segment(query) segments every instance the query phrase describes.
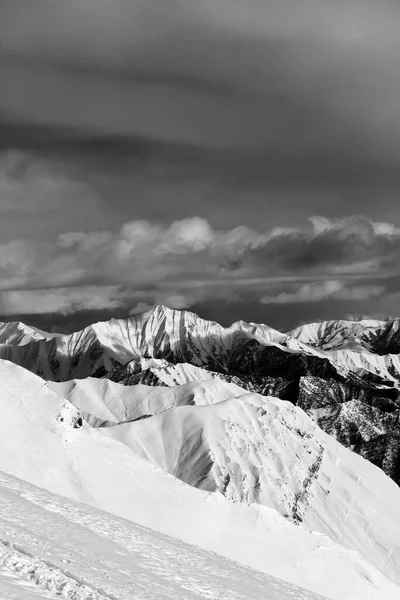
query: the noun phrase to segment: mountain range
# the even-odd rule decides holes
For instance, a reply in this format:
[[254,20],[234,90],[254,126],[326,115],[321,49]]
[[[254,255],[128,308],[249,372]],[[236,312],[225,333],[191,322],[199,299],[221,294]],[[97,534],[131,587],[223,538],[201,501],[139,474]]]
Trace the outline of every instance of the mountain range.
[[[399,599],[400,593],[400,320],[329,321],[304,325],[284,334],[266,325],[240,321],[227,328],[188,312],[158,306],[142,315],[97,323],[70,335],[49,333],[19,322],[0,323],[0,566],[48,593],[58,593],[45,563],[45,546],[53,553],[51,568],[75,598],[198,598],[285,598]],[[105,536],[116,519],[125,519],[126,536],[160,536],[153,543],[163,548],[186,545],[185,576],[174,576],[169,558],[161,569],[165,594],[148,582],[147,592],[118,589],[89,567],[85,577],[75,569],[67,575],[55,558],[60,552],[46,527],[54,528],[51,505],[59,517],[74,522],[83,545],[95,547],[91,523],[101,523],[98,535]],[[18,497],[21,523],[26,523],[30,503],[41,507],[42,535],[35,557],[46,573],[40,582],[18,566],[31,553],[32,537],[27,528],[14,532],[13,546],[2,529],[10,529],[10,517],[3,516],[9,492]],[[241,581],[222,592],[213,573],[193,584],[195,559],[229,571],[236,560],[244,571]],[[143,573],[155,565],[142,550],[136,550],[138,581],[147,581]],[[120,540],[122,554],[131,555],[125,540]]]

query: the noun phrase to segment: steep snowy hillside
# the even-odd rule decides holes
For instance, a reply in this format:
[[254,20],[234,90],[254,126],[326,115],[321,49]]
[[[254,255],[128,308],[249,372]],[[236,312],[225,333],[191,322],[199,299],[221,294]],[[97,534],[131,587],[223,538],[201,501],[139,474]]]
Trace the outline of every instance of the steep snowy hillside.
[[[97,507],[134,522],[219,554],[331,598],[354,600],[358,597],[378,600],[383,597],[395,600],[400,590],[390,582],[360,554],[335,543],[326,536],[292,524],[278,515],[276,511],[256,504],[234,503],[219,493],[208,493],[194,488],[163,472],[160,468],[141,458],[123,443],[110,439],[100,430],[91,428],[81,420],[77,409],[49,389],[41,379],[10,363],[2,361],[0,367],[0,469],[51,491]],[[346,527],[353,548],[360,546],[369,538],[363,555],[370,553],[374,563],[380,563],[382,555],[386,555],[385,569],[393,580],[400,579],[397,570],[400,537],[396,526],[400,522],[398,488],[380,471],[344,449],[340,449],[344,454],[344,460],[318,476],[328,485],[329,477],[338,479],[343,487],[341,496],[321,518],[334,537],[337,520],[334,511],[348,511]],[[281,431],[272,439],[274,452],[291,461],[291,469],[297,465],[292,453],[301,450],[301,433],[293,449],[288,445],[297,440],[296,433],[290,431],[290,412],[286,416],[289,425],[281,424]],[[17,501],[9,502],[11,517],[19,530],[19,545],[26,535],[21,533]],[[360,513],[357,494],[368,483],[367,504]],[[365,523],[369,518],[371,522],[369,536],[361,533],[360,521]],[[73,521],[77,512],[68,503],[64,513]],[[59,512],[59,505],[52,499],[46,502],[50,510]],[[93,527],[98,530],[106,520],[101,515]],[[381,513],[379,533],[375,528],[377,510]],[[336,454],[341,447],[328,438]],[[260,402],[270,403],[273,411],[277,408],[273,402],[260,398]],[[308,468],[312,463],[312,456],[303,463]],[[37,529],[42,531],[41,520],[37,518]],[[299,410],[287,405],[290,410],[302,414]],[[271,474],[274,468],[273,457],[271,453]],[[317,510],[307,508],[317,518]],[[0,523],[2,502],[0,485]],[[69,535],[70,544],[74,544],[74,538]],[[309,500],[314,499],[314,494],[309,492]],[[310,438],[311,452],[315,445]],[[36,528],[36,516],[31,525]],[[84,517],[86,526],[91,519]],[[308,420],[309,427],[316,427]],[[120,530],[127,530],[125,523]],[[114,531],[114,524],[107,531]],[[228,402],[216,406],[224,407]]]
[[[75,503],[41,490],[0,472],[0,597],[4,600],[33,600],[39,598],[69,598],[75,600],[140,599],[169,600],[198,600],[206,598],[210,600],[266,600],[291,600],[295,597],[300,600],[323,600],[322,597],[278,579],[253,570],[167,536],[84,505]],[[388,598],[395,598],[396,588],[381,578],[378,584],[382,585],[381,591],[389,594]],[[366,585],[364,590],[355,588],[355,592],[368,592]],[[352,581],[346,580],[344,585],[352,585]]]
[[[289,404],[256,396],[203,407],[182,407],[136,423],[153,425],[159,433],[158,419],[166,419],[164,428],[172,449],[184,450],[193,466],[196,446],[201,456],[203,447],[212,446],[216,464],[224,469],[225,493],[232,498],[251,489],[251,482],[243,481],[242,475],[260,479],[259,495],[271,506],[281,506],[289,515],[301,517],[304,524],[317,531],[324,531],[333,539],[339,539],[349,550],[331,542],[327,536],[318,536],[277,516],[276,512],[250,502],[257,499],[249,496],[246,503],[233,503],[219,494],[212,494],[190,487],[141,458],[125,444],[107,437],[106,433],[125,426],[97,430],[83,423],[77,409],[49,389],[41,379],[14,365],[3,361],[0,365],[0,469],[52,491],[101,508],[133,521],[214,551],[252,567],[287,579],[332,598],[354,598],[355,583],[374,599],[380,599],[385,580],[368,563],[373,564],[395,582],[400,583],[400,489],[378,469],[345,449],[323,433],[298,409]],[[175,420],[174,413],[194,410],[203,414],[204,441],[199,444],[196,421]],[[279,555],[293,559],[281,569],[276,561]],[[349,595],[343,587],[343,579],[355,579]],[[340,582],[332,567],[332,562],[340,564]],[[216,409],[212,423],[207,417],[207,412]],[[194,434],[184,446],[187,431]]]
[[167,471],[184,481],[202,489],[221,492],[232,500],[250,503],[256,502],[275,509],[294,522],[302,522],[309,528],[329,535],[336,541],[358,551],[389,575],[395,573],[400,583],[400,548],[387,541],[393,531],[393,520],[384,525],[380,511],[400,513],[392,504],[400,501],[400,489],[379,470],[366,461],[351,453],[321,431],[302,411],[290,404],[271,398],[248,394],[239,398],[204,407],[180,407],[139,422],[108,428],[105,434],[124,443],[137,453],[161,466]]
[[[192,381],[207,381],[209,377],[236,385],[245,390],[266,395],[273,395],[298,405],[317,422],[320,427],[347,447],[364,457],[380,468],[400,485],[400,408],[399,393],[396,380],[382,370],[376,374],[385,377],[386,385],[374,382],[373,368],[366,372],[365,363],[362,359],[365,355],[346,350],[335,352],[335,360],[339,353],[344,361],[343,354],[359,355],[360,359],[351,355],[347,364],[355,367],[346,379],[321,378],[310,375],[298,377],[291,377],[286,374],[281,377],[239,377],[207,370],[186,363],[174,364],[161,360],[142,361],[141,366],[143,370],[137,372],[131,362],[115,379],[135,390],[135,384],[141,382],[154,386],[175,386]],[[398,364],[399,358],[394,356],[380,357],[373,355],[375,365],[382,359],[387,359],[387,364]],[[360,379],[360,372],[365,376]]]

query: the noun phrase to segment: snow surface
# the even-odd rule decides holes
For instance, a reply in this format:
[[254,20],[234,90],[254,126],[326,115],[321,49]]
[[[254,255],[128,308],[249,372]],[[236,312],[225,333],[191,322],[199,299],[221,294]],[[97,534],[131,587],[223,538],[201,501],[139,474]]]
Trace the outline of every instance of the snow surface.
[[15,321],[17,322],[0,322],[0,344],[9,344],[24,345],[36,340],[41,340],[50,339],[58,334],[53,334],[45,332],[37,328],[29,326],[21,322]]
[[321,431],[303,411],[290,403],[253,394],[247,394],[241,397],[205,407],[178,407],[149,419],[108,428],[103,434],[124,443],[135,452],[159,465],[168,472],[190,484],[211,491],[219,490],[232,500],[251,503],[256,502],[275,509],[288,518],[301,521],[311,529],[326,534],[339,543],[357,551],[400,584],[400,489],[381,470],[349,450]]
[[[210,373],[201,370],[207,381],[191,381],[185,384],[172,387],[154,387],[145,385],[125,386],[106,379],[89,378],[82,380],[73,380],[66,382],[47,382],[48,387],[58,394],[64,397],[80,410],[86,421],[93,426],[110,425],[135,420],[147,415],[153,415],[164,411],[172,407],[191,404],[200,405],[212,404],[243,395],[244,389],[232,383],[227,383],[220,379],[210,378]],[[182,377],[182,371],[186,373],[186,369],[179,365],[174,371]],[[171,372],[167,370],[164,374],[164,379],[170,381]]]
[[400,375],[400,354],[390,354],[380,355],[369,352],[364,349],[363,351],[357,350],[339,348],[325,352],[332,360],[335,364],[361,375],[367,372],[373,373],[380,376],[385,379],[398,383],[398,378],[394,377],[393,373]]
[[[88,532],[75,533],[69,522],[64,539],[46,511],[41,518],[29,507],[24,509],[14,495],[7,501],[3,488],[10,485],[5,475],[0,480],[0,522],[7,520],[6,530],[0,536],[11,530],[13,546],[5,546],[4,552],[12,552],[3,563],[6,572],[24,572],[29,576],[39,573],[29,560],[25,563],[19,553],[21,547],[39,560],[38,569],[43,567],[40,553],[24,544],[28,534],[38,539],[48,531],[46,546],[57,544],[57,535],[68,545],[70,562],[62,567],[86,585],[99,587],[114,598],[272,598],[312,598],[310,594],[290,588],[281,583],[268,587],[266,576],[253,572],[254,582],[236,565],[230,569],[238,574],[234,577],[220,557],[202,554],[196,549],[195,558],[182,542],[193,544],[330,598],[348,600],[357,598],[398,600],[400,589],[358,553],[333,542],[329,537],[292,524],[272,509],[255,504],[233,503],[218,493],[208,493],[185,484],[139,456],[121,442],[109,439],[99,430],[81,424],[77,409],[50,390],[43,380],[8,362],[0,361],[0,469],[50,491],[107,511],[135,523],[177,538],[166,548],[151,535],[146,545],[140,536],[134,551],[143,552],[139,568],[127,550],[132,524],[102,514],[93,520],[94,509],[75,504],[76,510],[65,500],[32,500],[32,491],[23,499],[62,514],[65,519],[78,523],[100,537],[117,536],[122,554],[118,556],[113,545],[106,557],[96,558],[109,547],[96,537],[86,542]],[[392,578],[396,575],[390,556],[395,563],[400,538],[398,531],[400,503],[392,491],[398,487],[379,470],[343,448],[343,460],[338,462],[353,481],[353,488],[343,484],[341,495],[326,513],[326,525],[333,528],[347,510],[348,539],[358,545],[365,542],[372,559],[378,563],[385,554]],[[271,439],[284,460],[292,440],[282,435],[282,430]],[[62,552],[50,550],[51,568],[60,568],[54,557],[60,557]],[[377,540],[387,547],[387,551],[380,550],[375,542],[377,521],[382,529]],[[133,580],[143,587],[132,597]],[[369,533],[360,538],[361,531],[370,519]],[[263,399],[275,412],[279,403]],[[226,402],[220,405],[199,407],[195,410],[224,407]],[[154,577],[154,561],[158,565],[160,580]],[[363,512],[360,503],[361,491],[365,494]],[[179,569],[186,569],[187,560],[192,567],[181,575]],[[325,476],[337,475],[337,466]],[[189,587],[178,593],[175,585]],[[130,591],[115,591],[117,584]],[[46,582],[49,575],[46,569],[41,581]],[[333,452],[340,446],[331,440]],[[75,595],[76,599],[98,597]],[[36,489],[34,499],[43,494]],[[139,569],[141,577],[135,577],[135,569]],[[181,580],[174,579],[175,572]]]
[[350,348],[363,350],[368,348],[369,341],[379,334],[385,327],[388,323],[384,321],[369,319],[355,321],[349,320],[333,320],[311,323],[300,326],[290,332],[289,335],[306,344],[316,345],[326,350],[346,347]]
[[25,483],[0,472],[0,596],[2,600],[28,600],[40,598],[70,598],[76,600],[137,600],[152,599],[194,600],[206,598],[210,600],[294,600],[322,600],[322,597],[275,578],[242,566],[221,557],[162,534],[84,505],[72,502]]

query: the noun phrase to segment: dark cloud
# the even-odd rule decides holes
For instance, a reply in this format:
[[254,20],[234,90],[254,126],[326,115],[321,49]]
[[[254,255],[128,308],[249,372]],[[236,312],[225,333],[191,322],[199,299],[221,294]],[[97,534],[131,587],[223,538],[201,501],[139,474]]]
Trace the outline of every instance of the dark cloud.
[[318,321],[335,319],[356,318],[362,315],[375,315],[380,318],[384,318],[391,314],[398,314],[398,312],[393,313],[383,312],[380,300],[364,301],[360,311],[360,303],[353,301],[346,301],[328,300],[319,303],[271,304],[266,305],[258,303],[253,297],[247,296],[243,303],[227,304],[220,301],[211,301],[194,305],[191,309],[206,319],[215,320],[227,327],[235,321],[244,320],[248,322],[264,323],[281,331],[288,331],[302,324]]
[[117,1],[113,3],[72,0],[61,7],[45,0],[2,0],[0,7],[0,29],[3,57],[0,69],[2,92],[0,99],[0,146],[65,158],[73,177],[84,176],[97,193],[127,218],[176,219],[198,213],[217,226],[239,224],[255,226],[260,218],[264,227],[285,220],[295,222],[309,214],[321,212],[329,216],[366,212],[372,217],[383,210],[388,220],[397,219],[396,211],[400,153],[398,56],[400,48],[400,22],[397,4],[384,0],[379,4],[366,0],[346,1],[285,0],[240,2],[160,0],[153,3]]
[[282,291],[276,295],[268,295],[264,296],[260,299],[261,304],[292,304],[309,302],[312,303],[317,303],[329,300],[344,301],[364,301],[373,298],[380,297],[385,291],[384,285],[373,285],[370,283],[359,284],[352,282],[343,282],[339,279],[333,280],[318,281],[292,286],[292,291]]
[[28,244],[34,240],[36,245],[55,237],[61,230],[77,228],[77,223],[84,232],[93,227],[111,226],[115,224],[115,211],[104,211],[104,204],[102,199],[85,178],[80,176],[79,171],[61,167],[55,159],[47,160],[20,152],[11,151],[0,153],[0,244],[11,243],[16,240],[25,240]]
[[166,0],[149,5],[118,0],[113,5],[72,1],[62,7],[43,1],[3,0],[0,30],[6,57],[2,62],[1,77],[4,82],[0,107],[19,118],[43,125],[91,130],[98,135],[142,135],[170,142],[178,141],[207,146],[272,149],[279,155],[307,155],[314,161],[323,153],[351,147],[355,157],[360,153],[377,161],[384,153],[387,159],[398,150],[398,86],[396,77],[399,34],[397,6],[386,0],[377,9],[373,2],[353,0],[349,3],[283,0],[266,3],[255,0],[247,3],[222,1],[201,3]]
[[312,226],[307,230],[295,229],[267,237],[264,243],[244,248],[243,253],[243,265],[265,266],[278,272],[323,274],[330,273],[363,273],[367,275],[399,268],[400,236],[400,229],[387,223],[373,222],[361,216],[332,220],[321,217],[314,217],[310,219]]

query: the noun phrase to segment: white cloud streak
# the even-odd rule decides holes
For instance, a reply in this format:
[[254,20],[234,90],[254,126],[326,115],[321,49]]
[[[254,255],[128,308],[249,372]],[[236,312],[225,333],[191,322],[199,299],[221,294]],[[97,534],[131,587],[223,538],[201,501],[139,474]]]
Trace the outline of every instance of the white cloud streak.
[[265,296],[260,299],[261,304],[284,304],[318,302],[329,300],[345,301],[364,300],[380,296],[385,290],[385,286],[371,285],[350,285],[338,280],[327,280],[327,281],[307,283],[300,285],[296,291],[288,292],[282,292],[274,296]]

